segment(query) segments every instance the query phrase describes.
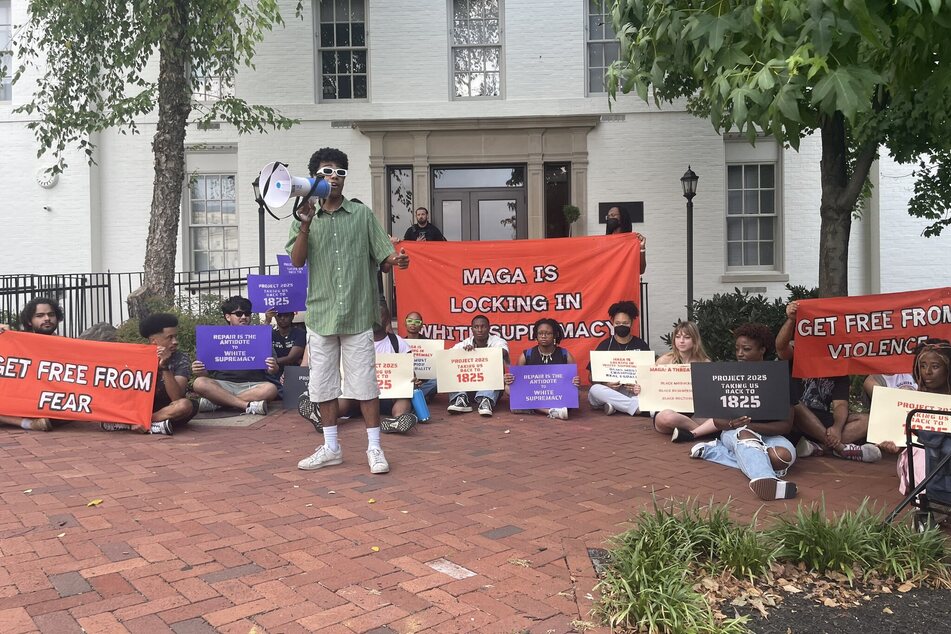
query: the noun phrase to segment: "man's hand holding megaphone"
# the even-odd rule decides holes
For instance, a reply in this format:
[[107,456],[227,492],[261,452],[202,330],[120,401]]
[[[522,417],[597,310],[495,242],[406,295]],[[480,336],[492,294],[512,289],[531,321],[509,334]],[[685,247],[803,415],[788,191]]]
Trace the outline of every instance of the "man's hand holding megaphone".
[[313,198],[303,200],[301,206],[296,210],[296,214],[301,223],[301,229],[307,231],[313,218],[316,214],[317,209]]

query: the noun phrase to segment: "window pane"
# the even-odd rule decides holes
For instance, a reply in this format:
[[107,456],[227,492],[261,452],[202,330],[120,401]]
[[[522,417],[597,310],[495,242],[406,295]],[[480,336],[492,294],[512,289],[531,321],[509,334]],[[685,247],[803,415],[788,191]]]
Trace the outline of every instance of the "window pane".
[[744,188],[758,188],[758,165],[746,165],[744,168]]
[[346,21],[349,14],[349,0],[335,0],[335,7],[334,20],[338,22],[342,22]]
[[588,45],[589,49],[589,63],[591,67],[602,67],[603,63],[603,44],[599,43],[591,43]]
[[774,188],[774,166],[771,164],[765,164],[760,166],[760,188]]
[[769,266],[773,265],[773,242],[760,242],[760,257],[759,264],[765,266]]
[[458,72],[464,72],[469,70],[470,66],[469,54],[471,53],[471,49],[460,48],[462,49],[453,49],[454,70]]
[[[204,209],[204,201],[194,201],[192,204],[191,224],[196,225],[201,225],[206,224],[206,215]],[[195,206],[200,205],[200,210]]]
[[620,55],[620,42],[613,42],[611,43],[605,44],[605,67],[609,66],[619,59]]
[[485,17],[491,17],[497,19],[499,16],[499,5],[498,0],[485,0],[485,9],[484,13]]
[[487,20],[484,24],[484,38],[483,43],[490,44],[499,44],[501,40],[500,26],[498,20]]
[[365,11],[364,0],[351,0],[350,5],[350,18],[351,22],[359,22],[361,23],[365,21]]
[[343,24],[337,23],[335,28],[336,40],[336,46],[341,47],[350,46],[350,41],[349,24],[345,23]]
[[758,265],[758,243],[754,242],[748,242],[743,245],[744,259],[743,265],[752,266]]
[[470,76],[466,73],[456,73],[454,76],[454,80],[455,96],[471,96],[470,81]]
[[758,240],[758,220],[754,219],[743,219],[743,239],[747,241],[754,240]]
[[759,221],[760,239],[765,240],[773,240],[773,218],[761,218]]
[[524,186],[524,168],[518,167],[514,168],[443,168],[433,170],[435,188],[439,189],[450,188],[490,188],[520,186]]
[[200,176],[193,176],[190,180],[190,196],[192,200],[199,199],[203,199],[205,196],[205,191],[204,178]]
[[325,75],[330,75],[334,73],[336,69],[336,53],[331,51],[321,52],[321,63],[322,73]]
[[732,242],[728,244],[728,266],[743,266],[742,255],[742,244],[737,242]]
[[443,224],[442,229],[444,236],[450,241],[460,241],[463,239],[462,230],[462,204],[461,200],[442,201],[442,220]]
[[320,47],[331,47],[335,46],[335,40],[334,36],[335,30],[333,24],[321,24],[320,29]]
[[356,23],[351,25],[351,42],[353,46],[366,46],[365,37],[365,27],[363,23]]
[[235,201],[235,176],[224,176],[221,180],[221,196],[222,200],[228,200]]
[[737,219],[727,219],[727,237],[728,241],[738,241],[742,239],[742,231],[741,220]]
[[227,252],[225,260],[227,268],[237,268],[239,265],[238,257],[238,253],[236,252]]
[[193,255],[194,259],[194,269],[197,271],[205,271],[209,270],[209,266],[208,253],[200,251],[195,251]]
[[224,247],[224,229],[219,227],[217,228],[208,228],[209,244],[209,249],[213,251],[218,250],[222,250]]
[[219,177],[209,177],[206,179],[207,189],[207,198],[210,200],[220,200],[221,196],[221,187]]
[[237,251],[238,247],[238,232],[237,227],[225,227],[225,248],[230,251]]
[[604,30],[602,24],[602,19],[600,15],[589,16],[589,40],[600,40],[604,39]]
[[223,252],[217,251],[219,252],[211,252],[208,254],[209,258],[209,270],[219,270],[225,268],[225,260]]
[[500,96],[500,74],[496,72],[489,72],[491,73],[486,73],[484,89],[481,94],[485,96]]
[[192,231],[193,247],[196,250],[207,250],[208,246],[208,228],[197,228]]
[[357,75],[353,77],[353,98],[367,98],[368,94],[367,87],[367,77],[364,75]]
[[321,22],[333,22],[333,0],[321,0],[319,9]]
[[351,82],[349,76],[342,76],[339,78],[338,91],[338,97],[341,99],[348,99],[352,98],[351,86]]
[[336,82],[336,78],[331,75],[325,75],[322,79],[322,93],[324,99],[336,99],[337,95]]
[[747,214],[759,214],[759,192],[755,190],[744,192],[744,212]]
[[596,93],[604,92],[604,76],[603,69],[599,68],[593,68],[589,70],[589,92]]
[[730,191],[728,194],[728,205],[727,214],[738,215],[743,213],[743,191]]
[[742,189],[743,184],[742,181],[742,166],[735,165],[728,167],[728,189],[735,190]]
[[349,51],[341,51],[336,54],[336,74],[345,74],[349,73],[352,65],[351,54]]
[[222,201],[221,208],[223,224],[227,224],[236,222],[235,218],[236,208],[235,201],[231,200],[232,201]]
[[479,240],[516,240],[516,200],[478,200],[479,212]]
[[413,177],[411,168],[389,168],[389,226],[391,235],[402,237],[405,233],[406,229],[415,222],[413,198]]
[[367,55],[366,51],[353,51],[351,56],[352,66],[351,73],[360,74],[366,73],[367,67],[366,59]]
[[770,214],[774,212],[774,198],[775,190],[770,189],[760,190],[760,213],[766,214]]

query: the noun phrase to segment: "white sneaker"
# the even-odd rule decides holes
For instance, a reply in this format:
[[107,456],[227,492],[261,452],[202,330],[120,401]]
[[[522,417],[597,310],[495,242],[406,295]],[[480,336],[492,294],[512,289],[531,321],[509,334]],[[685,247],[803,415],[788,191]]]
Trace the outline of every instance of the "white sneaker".
[[563,407],[559,408],[550,408],[549,410],[548,417],[552,419],[563,420],[568,420],[568,409]]
[[690,450],[690,458],[698,459],[702,459],[704,454],[705,450],[715,445],[717,441],[710,441],[698,443],[692,446]]
[[173,428],[170,420],[155,421],[151,423],[150,433],[153,434],[169,435],[169,436],[173,435]]
[[334,452],[328,449],[325,445],[321,445],[314,454],[302,460],[298,464],[298,468],[302,470],[314,470],[329,466],[338,465],[342,463],[342,447],[338,446],[338,450]]
[[203,397],[201,397],[199,401],[199,412],[210,412],[215,411],[220,408],[218,405]]
[[491,417],[493,414],[493,405],[491,399],[484,397],[479,400],[478,411],[478,415],[486,417]]
[[371,448],[366,451],[371,474],[383,474],[389,472],[389,465],[381,448]]
[[267,402],[263,400],[249,402],[246,411],[247,414],[262,415],[262,416],[267,414]]
[[605,403],[603,409],[605,414],[609,416],[614,414],[617,411],[615,407],[610,403]]

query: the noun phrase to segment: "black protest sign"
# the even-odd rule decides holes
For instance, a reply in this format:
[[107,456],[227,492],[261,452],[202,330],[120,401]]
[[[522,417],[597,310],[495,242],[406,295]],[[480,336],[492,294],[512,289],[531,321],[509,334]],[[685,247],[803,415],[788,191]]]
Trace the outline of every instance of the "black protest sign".
[[293,410],[297,410],[300,397],[308,391],[309,377],[309,368],[296,366],[285,366],[283,374],[284,379],[283,388],[283,404],[285,409]]
[[692,381],[695,416],[729,419],[747,416],[756,421],[782,420],[788,418],[790,408],[789,367],[786,361],[766,361],[762,362],[719,362],[691,364]]

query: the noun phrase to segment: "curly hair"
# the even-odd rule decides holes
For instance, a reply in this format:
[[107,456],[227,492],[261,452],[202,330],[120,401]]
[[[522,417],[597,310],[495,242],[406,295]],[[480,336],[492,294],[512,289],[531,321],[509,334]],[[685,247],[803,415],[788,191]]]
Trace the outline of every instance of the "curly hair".
[[348,157],[344,152],[336,148],[324,147],[316,151],[311,157],[308,164],[308,168],[310,176],[315,176],[322,163],[333,163],[344,169],[349,169],[348,164]]
[[622,300],[611,305],[608,310],[608,313],[612,320],[617,313],[624,313],[630,316],[632,320],[637,318],[639,315],[639,311],[634,301],[630,300]]
[[562,341],[563,337],[563,331],[559,323],[554,318],[541,318],[534,323],[533,330],[534,336],[536,339],[538,330],[541,325],[548,325],[552,328],[554,335],[554,341],[556,345]]
[[746,323],[737,327],[733,332],[734,340],[742,336],[757,342],[765,349],[765,356],[772,355],[775,351],[775,338],[772,332],[766,325],[759,323]]
[[947,394],[951,394],[951,343],[943,339],[933,338],[929,338],[919,344],[915,351],[914,364],[912,370],[912,374],[921,391],[922,383],[919,370],[919,360],[922,355],[926,353],[935,353],[944,366],[946,373],[946,382],[943,393]]
[[[632,220],[628,211],[622,207],[618,207],[619,213],[619,225],[620,233],[633,233],[633,227]],[[610,234],[611,232],[606,225],[605,233]]]
[[166,313],[155,313],[143,319],[139,325],[139,331],[141,336],[147,339],[151,336],[161,333],[167,328],[173,328],[177,327],[179,323],[178,319],[174,314]]
[[36,313],[37,307],[44,304],[49,305],[55,313],[58,322],[64,321],[64,312],[59,303],[55,298],[49,297],[34,297],[24,308],[20,314],[20,321],[25,331],[32,332],[32,320]]

